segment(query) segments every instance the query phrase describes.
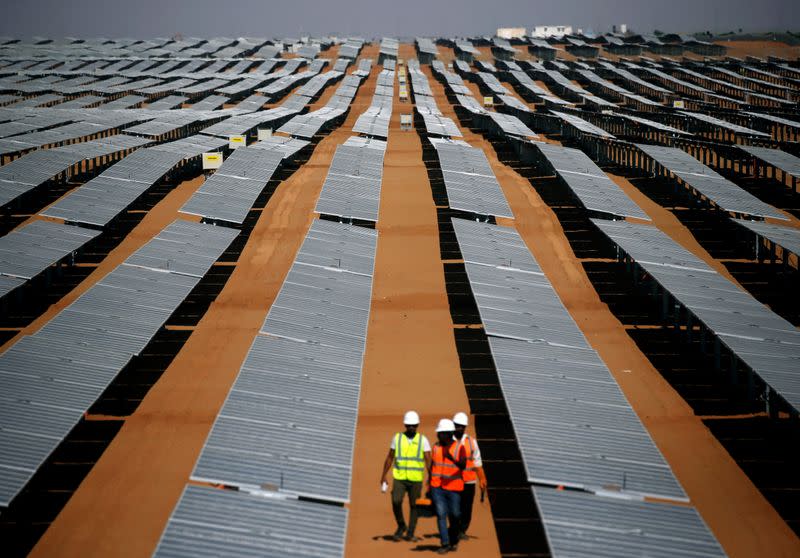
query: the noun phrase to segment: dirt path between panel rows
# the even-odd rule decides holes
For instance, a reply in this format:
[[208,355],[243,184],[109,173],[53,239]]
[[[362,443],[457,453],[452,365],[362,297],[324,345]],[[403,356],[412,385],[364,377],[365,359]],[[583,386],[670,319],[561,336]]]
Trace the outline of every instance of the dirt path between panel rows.
[[[423,538],[421,543],[395,542],[383,540],[395,530],[389,493],[382,494],[379,489],[381,468],[393,434],[402,429],[402,417],[405,410],[414,409],[421,414],[421,431],[434,443],[436,421],[460,411],[468,412],[469,407],[455,344],[439,248],[437,216],[423,159],[421,142],[415,131],[400,131],[400,113],[413,113],[412,104],[399,102],[396,85],[388,148],[385,156],[378,228],[380,232],[376,259],[372,301],[356,437],[352,500],[346,551],[347,557],[377,556],[390,557],[419,555],[419,550],[433,550],[439,547],[435,519],[420,519],[417,535]],[[490,557],[500,555],[488,500],[481,505],[476,498],[470,534],[475,537],[459,545],[458,556]],[[412,58],[411,45],[401,46],[400,58]]]

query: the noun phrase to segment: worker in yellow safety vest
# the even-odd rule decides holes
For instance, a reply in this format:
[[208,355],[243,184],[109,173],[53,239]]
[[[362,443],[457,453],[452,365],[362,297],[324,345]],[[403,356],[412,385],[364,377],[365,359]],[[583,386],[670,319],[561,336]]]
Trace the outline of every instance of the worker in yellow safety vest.
[[464,489],[461,495],[460,507],[461,511],[459,540],[464,540],[468,538],[467,533],[471,520],[476,484],[480,483],[481,495],[481,501],[483,501],[487,487],[487,483],[482,464],[482,460],[477,441],[465,432],[468,425],[468,415],[463,412],[458,412],[453,418],[455,430],[455,438],[466,452],[466,466],[463,472]]
[[[408,541],[415,542],[420,540],[414,535],[418,517],[416,501],[420,498],[425,474],[429,467],[431,460],[431,448],[429,440],[423,435],[417,431],[420,422],[418,414],[414,411],[408,411],[404,417],[405,432],[397,433],[393,436],[388,453],[385,460],[381,477],[381,488],[384,492],[387,487],[386,479],[390,467],[393,473],[392,495],[392,507],[395,519],[397,523],[397,528],[392,537],[395,542],[403,538]],[[402,507],[406,492],[409,497],[410,505],[409,522],[406,526]]]

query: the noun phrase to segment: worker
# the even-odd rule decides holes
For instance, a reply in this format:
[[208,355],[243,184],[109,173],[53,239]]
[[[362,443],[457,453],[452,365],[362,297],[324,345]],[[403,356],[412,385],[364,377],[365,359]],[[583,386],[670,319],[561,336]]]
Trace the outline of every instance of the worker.
[[[455,426],[452,420],[444,418],[440,420],[437,426],[437,443],[433,446],[432,459],[428,477],[428,485],[436,513],[441,545],[437,552],[441,554],[456,550],[458,543],[461,494],[464,488],[463,471],[466,467],[466,455],[464,449],[455,438]],[[450,524],[448,529],[448,517]]]
[[[386,486],[386,479],[389,469],[393,469],[392,500],[392,507],[397,526],[396,530],[392,537],[393,541],[399,541],[403,538],[408,541],[415,542],[420,541],[415,535],[418,513],[416,502],[421,495],[425,472],[429,469],[431,460],[431,448],[429,439],[417,431],[419,426],[419,415],[413,410],[405,413],[404,418],[405,432],[394,434],[384,463],[381,482],[382,491]],[[409,496],[410,508],[408,526],[405,522],[402,507],[406,492]]]
[[484,498],[487,484],[482,464],[481,454],[476,440],[467,434],[468,418],[467,414],[459,411],[453,418],[455,429],[455,438],[464,449],[466,453],[466,466],[463,473],[464,487],[461,497],[461,511],[459,540],[464,540],[468,538],[467,531],[471,522],[472,513],[476,484],[480,482],[481,502]]

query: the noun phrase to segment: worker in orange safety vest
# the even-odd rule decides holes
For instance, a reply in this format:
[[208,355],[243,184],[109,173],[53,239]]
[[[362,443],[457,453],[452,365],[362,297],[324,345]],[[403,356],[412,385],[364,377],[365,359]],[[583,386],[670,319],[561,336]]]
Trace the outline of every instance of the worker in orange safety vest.
[[451,419],[441,419],[436,428],[438,442],[433,447],[431,463],[428,476],[428,485],[437,516],[437,523],[442,546],[436,551],[441,554],[456,550],[458,542],[459,524],[461,511],[460,500],[464,487],[463,472],[467,464],[465,448],[454,438],[455,426]]

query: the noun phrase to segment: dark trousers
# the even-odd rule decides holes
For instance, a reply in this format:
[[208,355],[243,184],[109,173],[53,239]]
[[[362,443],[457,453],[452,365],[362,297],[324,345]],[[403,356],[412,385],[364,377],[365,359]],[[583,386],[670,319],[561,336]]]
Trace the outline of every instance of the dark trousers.
[[417,512],[416,500],[420,497],[422,488],[422,482],[415,482],[393,479],[392,494],[392,508],[398,528],[406,526],[403,514],[403,502],[405,494],[408,493],[410,502],[410,514],[407,532],[409,536],[413,536],[415,531],[418,517]]
[[[460,491],[451,491],[436,487],[431,488],[431,496],[437,516],[437,524],[442,545],[447,546],[451,544],[458,545],[458,535],[460,531]],[[449,519],[449,529],[448,526],[448,517]]]
[[461,509],[460,529],[461,533],[466,533],[471,522],[474,497],[475,496],[476,484],[472,483],[473,484],[465,484],[461,496],[460,511]]

